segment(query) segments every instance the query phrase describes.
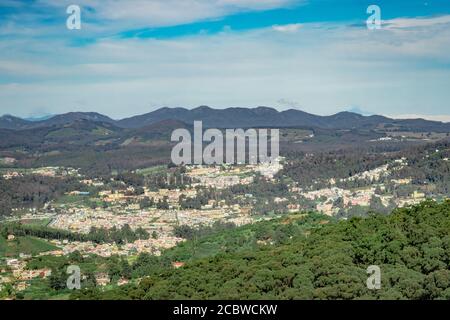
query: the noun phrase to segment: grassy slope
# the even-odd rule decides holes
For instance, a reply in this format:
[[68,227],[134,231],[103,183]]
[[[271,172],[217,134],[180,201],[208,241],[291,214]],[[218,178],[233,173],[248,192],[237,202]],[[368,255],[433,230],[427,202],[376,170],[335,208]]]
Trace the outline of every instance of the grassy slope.
[[0,257],[17,257],[20,253],[36,255],[42,252],[48,251],[57,250],[58,248],[44,240],[38,238],[25,236],[27,237],[18,237],[12,241],[8,241],[0,237]]

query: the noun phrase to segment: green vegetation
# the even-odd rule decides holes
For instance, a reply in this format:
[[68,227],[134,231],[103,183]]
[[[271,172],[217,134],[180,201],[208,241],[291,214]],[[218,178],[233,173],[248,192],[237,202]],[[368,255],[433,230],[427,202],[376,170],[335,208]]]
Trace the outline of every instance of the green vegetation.
[[22,236],[9,241],[2,237],[0,237],[0,257],[18,257],[21,253],[25,254],[36,255],[42,252],[58,250],[58,248],[44,240],[34,237],[26,236]]
[[[93,288],[72,293],[72,298],[77,299],[289,299],[450,299],[450,200],[440,204],[429,201],[412,208],[398,209],[391,216],[375,215],[365,218],[356,218],[335,223],[319,222],[320,227],[309,230],[302,228],[302,219],[293,218],[269,223],[254,224],[255,235],[266,243],[249,248],[241,248],[213,255],[203,254],[203,258],[193,259],[180,269],[166,268],[159,261],[164,258],[151,257],[148,261],[147,277],[142,280],[139,285],[134,284],[103,292]],[[370,291],[366,286],[367,275],[366,270],[369,265],[379,265],[382,271],[382,290]],[[201,248],[206,248],[207,243],[222,243],[223,234],[209,240],[203,239]],[[288,235],[277,241],[273,241],[279,226],[283,226],[281,234]],[[244,236],[249,227],[234,230]],[[238,242],[230,248],[243,247]],[[179,247],[171,251],[181,250],[178,255],[184,252]],[[186,243],[184,248],[189,248],[190,244]]]
[[21,223],[26,225],[35,226],[47,227],[50,223],[52,220],[51,218],[48,218],[44,219],[37,219],[21,220]]
[[64,207],[68,205],[83,208],[83,207],[94,208],[104,208],[108,207],[108,203],[104,202],[101,198],[95,197],[95,193],[88,195],[70,195],[66,194],[59,197],[53,202],[53,206],[56,208],[60,207]]
[[49,138],[59,138],[63,137],[65,138],[79,135],[79,132],[74,128],[61,128],[63,129],[56,130],[49,133],[46,137]]
[[240,252],[247,250],[257,250],[261,245],[274,244],[281,244],[286,242],[292,236],[299,234],[306,234],[315,228],[319,228],[321,225],[330,222],[331,218],[320,214],[312,213],[291,215],[280,219],[268,221],[264,221],[236,228],[233,224],[216,222],[212,227],[201,227],[196,229],[186,226],[180,226],[175,229],[175,234],[189,240],[165,252],[164,256],[169,257],[171,261],[179,261],[186,262],[201,258],[210,257],[222,253]]
[[[66,272],[69,265],[78,265],[84,277],[80,284],[85,288],[92,288],[96,286],[94,272],[107,272],[107,259],[96,256],[83,257],[79,252],[74,252],[66,256],[48,256],[34,257],[28,260],[27,269],[34,270],[48,268],[52,270],[52,275],[46,279],[40,278],[36,278],[30,281],[30,286],[23,291],[19,292],[12,290],[8,296],[16,299],[35,300],[45,299],[48,300],[66,300],[70,297],[71,291],[67,288],[66,284],[68,276]],[[6,292],[0,292],[0,298],[2,294]]]
[[72,177],[61,178],[55,177],[50,177],[35,175],[30,175],[7,180],[0,177],[0,217],[4,215],[10,215],[13,208],[40,208],[42,207],[51,200],[63,195],[67,192],[75,190],[82,190],[84,187],[79,181]]
[[283,129],[281,130],[280,139],[282,141],[293,142],[297,142],[305,140],[310,139],[313,137],[314,133],[312,130],[298,129]]
[[167,168],[167,166],[161,165],[159,166],[155,166],[147,168],[141,169],[136,170],[136,173],[140,175],[146,176],[155,174],[162,173],[166,172]]
[[93,130],[92,129],[92,134],[100,136],[107,136],[113,134],[113,131],[109,130],[106,128],[98,126],[98,127]]

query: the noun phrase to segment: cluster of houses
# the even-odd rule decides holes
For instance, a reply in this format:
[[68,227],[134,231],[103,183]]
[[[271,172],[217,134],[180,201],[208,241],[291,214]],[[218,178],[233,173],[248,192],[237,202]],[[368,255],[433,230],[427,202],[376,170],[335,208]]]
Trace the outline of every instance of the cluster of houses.
[[3,178],[9,180],[7,179],[12,179],[24,176],[25,175],[31,175],[51,177],[64,176],[75,176],[82,177],[77,170],[72,168],[50,167],[43,167],[41,168],[31,169],[22,171],[14,170],[15,169],[8,170],[3,174]]
[[[330,179],[331,187],[318,190],[308,191],[295,186],[291,187],[291,192],[312,201],[316,201],[316,210],[320,212],[331,216],[337,214],[342,207],[348,208],[354,206],[369,207],[374,198],[378,198],[384,206],[388,206],[390,203],[394,202],[396,206],[401,207],[421,203],[425,198],[425,194],[421,192],[416,191],[408,197],[402,198],[396,198],[392,195],[386,194],[378,194],[376,190],[385,191],[385,185],[381,183],[376,183],[380,178],[388,176],[392,170],[397,170],[407,165],[407,158],[402,158],[394,161],[393,164],[395,166],[384,165],[377,168],[360,173],[348,178],[339,180],[342,182],[347,181],[353,181],[361,179],[368,180],[374,182],[371,186],[364,188],[360,188],[353,190],[339,188],[332,185],[336,184],[336,179]],[[407,185],[411,183],[411,179],[405,178],[403,179],[391,179],[390,181],[395,185]],[[340,206],[336,205],[337,200]]]
[[72,232],[86,234],[90,232],[93,227],[107,229],[115,227],[119,229],[128,224],[133,231],[139,228],[145,229],[150,235],[157,235],[147,240],[139,240],[119,246],[115,244],[96,244],[89,242],[52,241],[56,245],[63,248],[63,254],[67,254],[75,251],[107,257],[115,254],[124,255],[143,252],[158,254],[164,249],[172,247],[184,240],[174,236],[173,231],[175,225],[187,225],[191,226],[206,225],[211,225],[215,222],[224,220],[240,225],[251,223],[252,219],[249,214],[250,209],[245,208],[235,205],[226,209],[220,208],[214,208],[210,206],[201,210],[190,209],[164,210],[153,209],[139,210],[120,214],[107,209],[92,209],[86,208],[74,210],[72,214],[67,213],[56,215],[49,226],[57,229],[68,230]]
[[67,255],[76,251],[80,252],[84,255],[94,254],[103,257],[109,257],[113,255],[118,255],[125,256],[142,253],[149,253],[155,255],[160,255],[162,250],[170,248],[185,240],[184,239],[171,236],[169,237],[158,238],[154,239],[152,238],[145,240],[139,240],[121,245],[113,243],[105,243],[99,244],[88,241],[89,242],[85,242],[71,241],[73,242],[55,240],[51,241],[54,245],[63,248],[60,250],[44,252],[39,255],[51,255],[58,256]]
[[188,168],[188,175],[199,182],[192,185],[194,186],[199,185],[209,187],[213,187],[217,189],[224,189],[236,185],[247,185],[252,183],[254,179],[254,173],[258,173],[270,180],[270,179],[274,179],[275,175],[283,168],[281,161],[282,161],[282,157],[276,159],[276,161],[242,166],[233,166],[225,165],[221,167],[195,166]]
[[3,274],[9,274],[6,276],[0,276],[0,290],[2,290],[3,286],[9,283],[14,285],[14,289],[18,291],[23,291],[29,286],[28,281],[32,280],[36,278],[48,278],[51,274],[51,270],[46,268],[42,269],[30,270],[26,268],[27,263],[26,263],[25,259],[20,259],[13,258],[9,259],[6,259],[6,268],[2,269],[0,273]]

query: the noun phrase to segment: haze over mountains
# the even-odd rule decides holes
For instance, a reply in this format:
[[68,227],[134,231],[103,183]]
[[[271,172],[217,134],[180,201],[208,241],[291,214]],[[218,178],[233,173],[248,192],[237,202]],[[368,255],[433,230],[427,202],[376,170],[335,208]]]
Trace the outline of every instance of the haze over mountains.
[[178,121],[191,125],[195,121],[202,121],[204,127],[227,128],[272,127],[284,128],[289,127],[304,127],[330,129],[368,129],[393,128],[397,130],[446,132],[450,132],[450,123],[446,123],[419,119],[411,119],[399,120],[377,115],[365,116],[351,112],[342,112],[329,116],[320,116],[293,109],[279,112],[275,109],[266,107],[214,109],[206,106],[202,106],[191,110],[183,108],[162,108],[149,113],[115,121],[108,116],[93,112],[72,112],[55,116],[41,120],[28,120],[8,115],[0,117],[0,129],[25,130],[69,124],[79,121],[86,121],[110,124],[119,128],[130,129],[144,128],[160,122],[169,120]]

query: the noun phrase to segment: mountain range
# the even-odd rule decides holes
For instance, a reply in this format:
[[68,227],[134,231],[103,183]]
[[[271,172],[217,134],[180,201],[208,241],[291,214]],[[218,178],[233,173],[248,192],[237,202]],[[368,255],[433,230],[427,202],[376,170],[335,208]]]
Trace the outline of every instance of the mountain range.
[[8,115],[0,116],[0,129],[22,130],[56,126],[68,124],[83,120],[91,122],[106,123],[124,129],[134,129],[143,128],[168,120],[183,122],[188,125],[192,125],[194,121],[202,121],[205,128],[238,128],[261,127],[276,127],[280,128],[295,127],[301,127],[331,129],[390,129],[400,131],[421,131],[450,132],[450,123],[446,123],[421,119],[409,119],[399,120],[377,115],[364,116],[360,114],[347,111],[328,116],[321,116],[294,109],[282,111],[267,107],[214,109],[206,106],[202,106],[191,110],[183,108],[162,108],[152,112],[119,120],[114,120],[107,116],[94,112],[73,112],[57,115],[37,121],[24,119]]

